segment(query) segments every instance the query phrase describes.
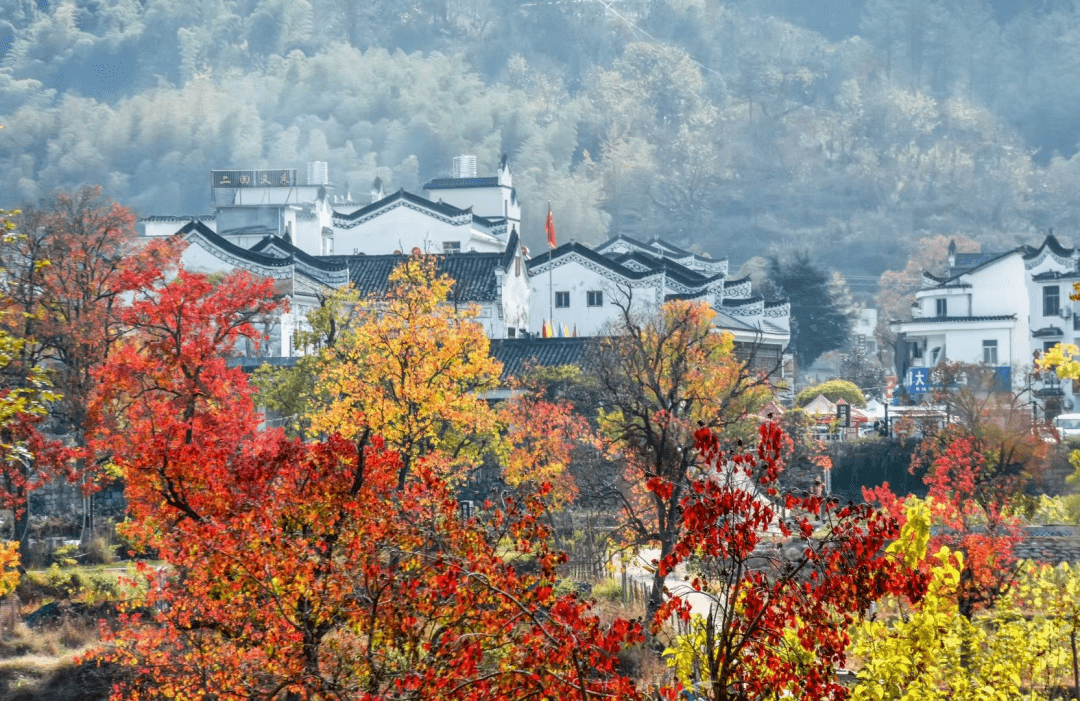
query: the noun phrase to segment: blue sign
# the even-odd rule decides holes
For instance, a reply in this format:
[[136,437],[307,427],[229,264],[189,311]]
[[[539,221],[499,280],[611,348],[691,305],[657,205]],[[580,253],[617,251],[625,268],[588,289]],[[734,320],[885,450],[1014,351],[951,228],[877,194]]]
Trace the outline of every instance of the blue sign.
[[930,368],[922,367],[913,367],[909,369],[907,388],[909,394],[922,394],[929,390],[929,380]]
[[995,372],[995,391],[1002,392],[1007,392],[1012,389],[1011,366],[1000,366],[994,368]]

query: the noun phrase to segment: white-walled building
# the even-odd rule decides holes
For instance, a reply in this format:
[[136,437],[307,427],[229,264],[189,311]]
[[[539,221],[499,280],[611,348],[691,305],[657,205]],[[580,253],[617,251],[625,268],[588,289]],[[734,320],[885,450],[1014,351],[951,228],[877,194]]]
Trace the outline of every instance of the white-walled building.
[[475,158],[456,158],[451,176],[431,180],[424,185],[427,198],[401,190],[386,196],[379,178],[372,185],[370,204],[359,204],[332,197],[325,167],[309,166],[308,184],[298,185],[296,170],[213,170],[210,186],[216,213],[197,217],[150,217],[140,220],[145,236],[181,235],[190,243],[182,264],[196,271],[221,273],[238,268],[274,279],[293,310],[282,317],[270,346],[261,354],[294,355],[293,339],[306,314],[329,291],[350,282],[365,296],[385,292],[389,272],[408,254],[438,254],[440,269],[455,280],[453,303],[479,305],[481,323],[492,340],[542,336],[543,321],[553,319],[557,335],[593,336],[614,332],[624,302],[636,313],[654,314],[665,301],[678,298],[706,300],[716,313],[716,327],[734,333],[740,355],[770,356],[778,364],[790,339],[789,304],[752,296],[750,279],[728,280],[728,260],[695,255],[658,239],[645,243],[619,235],[593,249],[573,242],[528,260],[518,232],[522,212],[505,155],[493,177],[476,177]]
[[308,163],[308,183],[300,184],[296,169],[252,170],[211,170],[211,198],[215,214],[182,217],[172,216],[153,216],[138,220],[144,235],[148,237],[173,235],[184,222],[197,221],[226,240],[243,248],[250,248],[268,235],[284,238],[309,255],[326,255],[332,253],[332,201],[325,162]]
[[[282,315],[280,322],[265,329],[271,340],[259,354],[271,356],[290,356],[303,353],[293,342],[294,334],[305,322],[307,313],[318,306],[321,298],[350,282],[363,296],[377,296],[387,291],[389,274],[409,256],[403,254],[331,256],[311,256],[280,237],[267,236],[250,249],[241,248],[198,222],[191,222],[178,232],[188,244],[181,257],[181,265],[188,270],[204,273],[227,273],[239,268],[274,280],[276,290],[289,300],[290,311]],[[463,306],[476,305],[479,312],[477,320],[490,338],[512,338],[524,336],[529,328],[528,275],[517,232],[513,231],[504,251],[488,253],[473,252],[439,257],[438,268],[454,280],[450,303]]]
[[1041,373],[1037,378],[1030,373],[1035,355],[1061,342],[1080,343],[1080,320],[1069,298],[1073,282],[1080,281],[1080,251],[1062,246],[1052,234],[1038,247],[1023,246],[1002,253],[960,254],[950,247],[948,272],[942,278],[924,273],[924,288],[917,292],[911,320],[892,324],[901,335],[903,353],[899,361],[910,385],[927,375],[921,369],[932,368],[944,360],[978,363],[999,368],[999,377],[1017,391],[1030,388],[1041,398],[1050,414],[1075,407],[1072,383],[1060,383],[1052,373]]
[[319,299],[349,281],[348,261],[309,256],[282,239],[268,237],[258,251],[244,248],[217,234],[202,223],[193,220],[174,234],[183,238],[187,245],[180,257],[180,265],[189,271],[206,274],[226,274],[238,269],[245,270],[257,276],[273,280],[276,292],[288,300],[290,310],[270,322],[262,329],[269,339],[257,353],[262,356],[291,356],[295,354],[294,333],[305,323],[307,313],[319,305]]
[[790,339],[790,306],[786,300],[769,301],[752,295],[750,279],[727,280],[728,261],[709,259],[680,249],[658,239],[645,243],[620,235],[592,249],[579,243],[565,244],[535,257],[529,263],[531,292],[530,301],[534,332],[540,330],[543,320],[551,319],[557,333],[596,336],[615,332],[625,308],[633,314],[654,315],[664,302],[673,299],[704,300],[716,311],[714,322],[716,328],[732,332],[743,354],[755,353],[763,366],[762,357],[768,355],[775,365],[780,363]]
[[473,252],[496,253],[504,251],[517,224],[509,227],[506,219],[487,219],[476,214],[469,208],[464,209],[442,202],[437,202],[400,190],[368,205],[348,212],[335,211],[333,216],[331,253],[341,255],[383,255],[416,251],[437,254],[447,254]]

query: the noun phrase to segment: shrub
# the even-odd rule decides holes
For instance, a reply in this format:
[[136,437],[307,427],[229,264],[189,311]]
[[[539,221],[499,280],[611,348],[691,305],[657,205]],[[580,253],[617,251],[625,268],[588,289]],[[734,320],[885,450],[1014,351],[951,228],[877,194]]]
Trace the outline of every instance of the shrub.
[[838,399],[842,398],[851,405],[862,408],[866,408],[866,401],[864,395],[857,385],[847,380],[833,379],[817,385],[809,387],[799,392],[796,397],[796,405],[800,407],[805,406],[820,394],[825,396],[830,401],[835,403]]

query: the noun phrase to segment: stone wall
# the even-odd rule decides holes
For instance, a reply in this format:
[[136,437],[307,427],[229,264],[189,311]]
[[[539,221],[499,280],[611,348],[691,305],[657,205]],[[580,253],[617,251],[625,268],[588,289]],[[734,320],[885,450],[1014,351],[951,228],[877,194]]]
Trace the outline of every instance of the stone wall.
[[[80,485],[62,480],[56,480],[30,493],[28,501],[32,527],[46,520],[52,530],[74,530],[70,535],[77,538],[83,519],[83,498]],[[105,519],[119,520],[123,518],[126,508],[122,485],[113,485],[92,495],[94,519],[99,522]]]
[[1018,558],[1057,565],[1062,562],[1080,562],[1080,527],[1072,526],[1038,526],[1026,528],[1024,538],[1015,551]]

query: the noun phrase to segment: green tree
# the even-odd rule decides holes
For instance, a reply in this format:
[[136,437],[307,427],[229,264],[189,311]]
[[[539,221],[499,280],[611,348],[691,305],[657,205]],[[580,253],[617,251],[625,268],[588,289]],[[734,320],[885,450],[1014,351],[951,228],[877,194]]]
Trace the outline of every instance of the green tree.
[[774,256],[770,262],[772,277],[791,303],[792,339],[789,347],[796,357],[801,368],[809,368],[822,353],[841,348],[850,335],[851,321],[845,310],[840,308],[826,272],[811,261],[809,253],[802,251],[786,262]]
[[796,397],[796,406],[803,407],[819,395],[823,395],[833,403],[842,398],[850,404],[862,408],[866,408],[866,400],[858,385],[848,380],[833,379],[815,386],[808,387],[799,392]]

